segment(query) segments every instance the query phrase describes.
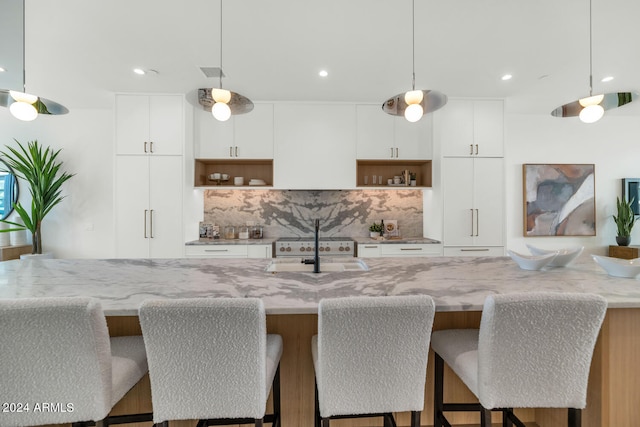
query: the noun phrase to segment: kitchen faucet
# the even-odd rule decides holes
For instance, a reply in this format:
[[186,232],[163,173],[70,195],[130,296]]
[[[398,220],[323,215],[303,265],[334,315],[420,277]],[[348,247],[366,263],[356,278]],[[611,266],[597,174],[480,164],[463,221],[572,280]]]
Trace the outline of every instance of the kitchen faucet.
[[314,239],[315,243],[314,252],[314,256],[313,260],[309,259],[303,259],[301,262],[305,264],[313,264],[314,268],[313,273],[320,273],[320,268],[319,245],[319,218],[314,221],[314,229],[315,234]]

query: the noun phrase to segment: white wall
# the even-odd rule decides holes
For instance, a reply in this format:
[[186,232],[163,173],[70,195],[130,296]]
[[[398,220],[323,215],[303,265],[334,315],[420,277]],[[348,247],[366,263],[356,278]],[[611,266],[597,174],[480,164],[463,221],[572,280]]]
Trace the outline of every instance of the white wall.
[[[506,218],[507,248],[527,253],[525,242],[547,248],[558,248],[574,245],[584,245],[586,253],[606,254],[609,245],[615,244],[616,229],[612,217],[616,207],[616,196],[621,196],[621,178],[640,176],[640,121],[637,117],[608,114],[601,120],[593,124],[584,124],[576,118],[561,119],[546,115],[507,115],[505,119]],[[522,163],[595,163],[596,221],[596,237],[523,237]],[[640,244],[640,226],[636,226],[632,234],[632,243]]]

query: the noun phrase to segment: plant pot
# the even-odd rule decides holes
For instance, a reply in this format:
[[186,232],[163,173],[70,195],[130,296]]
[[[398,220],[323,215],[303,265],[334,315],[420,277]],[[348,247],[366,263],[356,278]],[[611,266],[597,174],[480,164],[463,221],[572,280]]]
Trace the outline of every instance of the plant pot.
[[616,236],[616,241],[619,246],[627,246],[629,245],[631,241],[631,237],[629,236]]
[[370,231],[370,237],[372,238],[376,238],[380,236],[380,234],[381,233],[377,232]]

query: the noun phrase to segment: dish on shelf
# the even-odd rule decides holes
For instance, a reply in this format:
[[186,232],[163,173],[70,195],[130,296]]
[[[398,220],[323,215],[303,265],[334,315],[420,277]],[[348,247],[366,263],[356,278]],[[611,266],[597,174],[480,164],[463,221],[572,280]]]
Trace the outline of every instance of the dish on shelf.
[[640,272],[640,258],[628,259],[630,260],[611,257],[595,255],[592,254],[592,257],[596,263],[602,267],[610,276],[626,278],[635,278]]
[[557,255],[557,252],[553,252],[540,255],[526,255],[515,252],[511,250],[506,251],[510,257],[518,264],[521,269],[528,270],[540,270],[551,263]]
[[553,261],[547,266],[552,267],[565,267],[581,254],[585,248],[581,246],[570,248],[566,248],[555,250],[549,250],[535,247],[528,244],[527,245],[526,245],[533,255],[542,255],[550,253],[556,253],[557,255]]

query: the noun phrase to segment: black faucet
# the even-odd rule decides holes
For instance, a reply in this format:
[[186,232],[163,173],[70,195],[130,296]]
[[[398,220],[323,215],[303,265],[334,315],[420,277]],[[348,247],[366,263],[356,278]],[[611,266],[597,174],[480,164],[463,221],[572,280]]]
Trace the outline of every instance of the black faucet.
[[320,268],[319,247],[319,219],[315,219],[315,243],[314,264],[314,268],[313,272],[316,273],[320,273]]

